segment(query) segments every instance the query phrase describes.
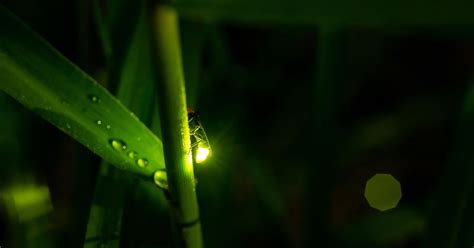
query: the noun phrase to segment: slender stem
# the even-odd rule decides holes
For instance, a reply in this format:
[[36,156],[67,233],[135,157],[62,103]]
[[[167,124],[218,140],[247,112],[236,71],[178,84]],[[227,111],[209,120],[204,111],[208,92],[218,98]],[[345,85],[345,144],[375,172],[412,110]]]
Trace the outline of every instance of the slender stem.
[[310,167],[308,175],[311,175],[311,179],[308,183],[307,189],[309,189],[307,197],[308,201],[307,208],[307,213],[309,217],[306,226],[307,233],[306,234],[307,245],[313,247],[330,247],[331,241],[328,218],[330,193],[333,186],[333,180],[335,172],[335,159],[337,155],[338,134],[341,132],[339,128],[337,119],[339,108],[339,100],[336,94],[342,86],[344,73],[342,73],[344,68],[343,62],[344,52],[342,32],[341,28],[337,26],[332,26],[322,25],[320,28],[317,52],[317,65],[313,96],[314,96],[314,102],[313,109],[314,113],[312,122],[314,127],[312,131],[314,144],[310,148],[308,152],[311,156],[310,161],[315,165]]
[[153,10],[153,31],[154,35],[159,78],[158,85],[160,119],[161,119],[165,161],[167,173],[172,213],[172,217],[178,232],[178,247],[202,247],[202,238],[195,184],[194,173],[192,161],[191,148],[187,114],[185,88],[182,65],[177,14],[173,8],[158,4]]
[[93,0],[92,2],[91,0],[92,6],[92,10],[95,18],[96,24],[96,26],[104,54],[106,60],[109,65],[112,58],[112,42],[110,36],[110,34],[105,22],[104,17],[101,11],[98,0]]

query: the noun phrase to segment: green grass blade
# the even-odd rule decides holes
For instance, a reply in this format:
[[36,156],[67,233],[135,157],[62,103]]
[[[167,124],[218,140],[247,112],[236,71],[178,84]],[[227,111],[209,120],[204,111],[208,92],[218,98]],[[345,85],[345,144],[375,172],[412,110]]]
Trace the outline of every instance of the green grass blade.
[[[26,107],[34,111],[66,133],[118,168],[143,176],[150,178],[157,169],[164,168],[164,164],[161,141],[125,107],[105,89],[69,61],[22,23],[4,8],[0,6],[0,89],[13,97]],[[130,158],[128,153],[133,151],[137,152],[139,158],[148,160],[148,165],[143,168],[138,166],[137,159]]]
[[[154,74],[152,69],[150,39],[148,35],[148,28],[146,20],[146,12],[143,7],[139,13],[131,16],[129,11],[118,8],[111,8],[109,9],[120,11],[123,18],[134,19],[131,23],[137,23],[136,26],[131,27],[134,31],[127,48],[120,60],[115,62],[118,65],[110,72],[111,78],[115,78],[118,82],[113,84],[118,86],[117,95],[118,99],[131,110],[146,124],[150,124],[152,118],[153,110],[156,105],[154,101],[155,84],[154,79]],[[121,234],[122,225],[125,208],[124,209],[126,199],[131,197],[130,195],[138,184],[131,178],[126,175],[115,170],[111,165],[103,162],[97,180],[96,189],[94,195],[94,201],[91,208],[87,230],[85,247],[95,247],[99,244],[105,247],[118,247],[123,238]],[[120,188],[121,190],[115,194],[109,194],[115,188]],[[143,1],[138,1],[136,5],[143,5]],[[162,196],[159,194],[154,194],[152,198]],[[101,33],[108,33],[110,30],[102,30]],[[119,57],[121,56],[110,55],[109,56]],[[120,42],[114,39],[113,42]],[[108,13],[115,16],[116,14]],[[134,21],[138,18],[138,22]]]
[[445,248],[466,247],[471,247],[474,243],[474,215],[472,211],[474,207],[474,154],[472,150],[474,146],[474,84],[471,82],[467,92],[459,124],[455,133],[454,142],[450,156],[448,165],[443,173],[440,185],[432,206],[433,208],[430,215],[428,231],[423,247],[441,247]]
[[[84,247],[98,247],[99,245],[103,247],[120,247],[122,219],[125,199],[134,181],[131,177],[129,177],[106,162],[103,162],[100,169],[94,194],[92,206],[91,205],[85,238]],[[110,193],[115,191],[115,193]]]
[[96,23],[96,27],[98,31],[98,35],[100,39],[105,59],[110,62],[112,50],[111,40],[110,36],[109,31],[106,26],[104,18],[101,10],[99,4],[98,0],[93,0],[92,3],[92,9],[94,16],[95,21]]
[[330,198],[329,192],[331,192],[335,182],[335,163],[338,156],[339,136],[340,131],[338,120],[338,116],[340,109],[340,100],[337,93],[342,86],[343,82],[343,73],[339,73],[344,69],[343,54],[344,49],[343,40],[343,31],[340,27],[334,26],[323,26],[320,31],[317,52],[317,60],[316,79],[313,88],[313,113],[312,122],[315,128],[311,132],[313,145],[309,147],[308,153],[314,166],[310,166],[306,173],[312,176],[308,183],[306,196],[307,202],[306,210],[309,217],[309,221],[307,221],[306,232],[308,245],[317,244],[321,247],[328,247],[332,241],[328,230],[329,222],[328,215],[330,207],[328,203]]

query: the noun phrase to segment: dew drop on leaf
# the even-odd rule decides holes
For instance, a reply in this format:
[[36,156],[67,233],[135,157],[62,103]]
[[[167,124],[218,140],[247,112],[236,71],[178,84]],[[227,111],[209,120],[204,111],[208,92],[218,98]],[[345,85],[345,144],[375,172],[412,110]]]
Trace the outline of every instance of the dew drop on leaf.
[[154,173],[154,183],[159,187],[163,189],[168,189],[167,175],[165,170],[159,170]]
[[102,121],[101,120],[97,120],[96,123],[97,125],[101,125],[102,123]]
[[112,139],[111,138],[110,143],[115,150],[120,151],[125,151],[127,148],[126,143],[122,141],[117,139]]
[[98,97],[94,95],[90,94],[91,95],[88,95],[89,100],[92,102],[97,104],[101,102],[101,99]]
[[133,151],[131,151],[128,153],[128,157],[132,159],[136,159],[138,156],[137,152]]
[[148,164],[148,160],[143,158],[139,158],[136,162],[139,167],[143,168],[147,166]]

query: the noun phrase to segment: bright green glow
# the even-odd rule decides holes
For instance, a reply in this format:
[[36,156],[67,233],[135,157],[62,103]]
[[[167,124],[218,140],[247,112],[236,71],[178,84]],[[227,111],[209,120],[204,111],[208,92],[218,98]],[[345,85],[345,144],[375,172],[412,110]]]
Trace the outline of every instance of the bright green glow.
[[200,147],[199,147],[196,154],[196,162],[199,163],[200,163],[206,160],[210,152],[208,148]]
[[370,206],[376,209],[381,211],[385,211],[396,207],[400,200],[402,195],[400,183],[393,176],[389,174],[377,174],[367,181],[365,191],[365,196]]
[[28,221],[37,217],[47,214],[53,210],[53,207],[50,199],[49,188],[43,185],[25,184],[27,185],[13,185],[6,190],[0,193],[0,204],[3,204],[6,208],[7,214],[14,218],[18,218],[20,222]]

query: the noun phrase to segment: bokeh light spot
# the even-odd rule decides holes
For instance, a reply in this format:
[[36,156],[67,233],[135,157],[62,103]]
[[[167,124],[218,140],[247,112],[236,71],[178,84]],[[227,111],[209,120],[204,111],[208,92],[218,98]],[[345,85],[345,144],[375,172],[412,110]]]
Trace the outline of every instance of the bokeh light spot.
[[369,205],[374,208],[381,211],[385,211],[396,207],[398,204],[402,196],[401,186],[396,178],[389,174],[376,174],[366,182],[365,192],[364,195]]

